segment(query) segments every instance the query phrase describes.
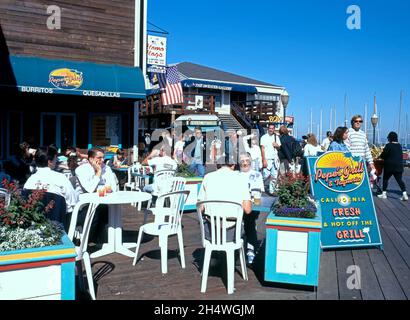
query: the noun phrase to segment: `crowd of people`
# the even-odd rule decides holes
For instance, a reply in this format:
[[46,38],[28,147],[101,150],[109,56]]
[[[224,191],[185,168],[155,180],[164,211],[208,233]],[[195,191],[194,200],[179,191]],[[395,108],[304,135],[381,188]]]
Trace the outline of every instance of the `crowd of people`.
[[[277,132],[274,124],[269,124],[266,133],[259,138],[256,134],[245,135],[240,132],[230,132],[222,149],[222,141],[215,138],[209,145],[211,149],[211,158],[207,160],[207,143],[200,127],[196,128],[191,136],[177,135],[172,139],[170,135],[164,134],[157,145],[153,149],[145,148],[145,157],[140,164],[153,167],[155,171],[164,170],[176,170],[181,163],[186,163],[195,175],[204,178],[199,195],[198,200],[224,200],[242,203],[245,214],[244,225],[248,263],[252,263],[255,256],[256,244],[256,223],[258,212],[252,211],[251,200],[255,201],[259,200],[263,192],[273,195],[277,192],[279,175],[302,172],[307,175],[306,157],[319,155],[324,152],[333,151],[349,152],[354,156],[360,156],[366,161],[370,174],[374,176],[375,168],[366,135],[361,129],[362,119],[361,115],[355,115],[351,121],[351,128],[339,127],[333,133],[328,131],[324,140],[320,144],[313,132],[306,135],[301,143],[289,134],[289,129],[282,125]],[[69,147],[59,155],[54,145],[33,149],[26,143],[21,143],[2,178],[17,180],[23,188],[31,190],[36,189],[44,189],[65,198],[67,213],[71,213],[81,194],[95,192],[101,187],[108,187],[115,192],[123,187],[127,175],[119,176],[116,168],[120,168],[130,163],[121,148],[110,161],[104,163],[104,150],[96,147],[92,148],[84,155],[77,148]],[[383,190],[379,197],[383,199],[387,198],[387,190],[389,179],[394,176],[402,191],[401,200],[409,200],[402,177],[403,172],[402,149],[395,132],[390,132],[387,138],[389,142],[380,157],[384,160]],[[100,205],[92,225],[90,235],[90,242],[98,242],[108,219],[108,208]],[[86,206],[79,214],[79,225],[84,221],[87,210]],[[208,163],[217,164],[217,170],[206,173]],[[146,185],[142,191],[153,192],[153,185]],[[151,137],[146,135],[147,142],[151,142]]]

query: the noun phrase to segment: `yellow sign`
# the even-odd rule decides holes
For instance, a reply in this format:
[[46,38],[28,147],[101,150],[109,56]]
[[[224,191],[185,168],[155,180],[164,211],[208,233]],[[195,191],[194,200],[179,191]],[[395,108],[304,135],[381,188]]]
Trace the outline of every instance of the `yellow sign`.
[[57,69],[50,72],[49,77],[49,82],[57,88],[62,89],[77,89],[82,85],[83,81],[83,73],[79,71],[72,69],[64,68],[60,68],[62,69]]
[[277,116],[269,116],[269,122],[275,123],[280,122],[281,122],[281,117],[280,117],[276,115]]

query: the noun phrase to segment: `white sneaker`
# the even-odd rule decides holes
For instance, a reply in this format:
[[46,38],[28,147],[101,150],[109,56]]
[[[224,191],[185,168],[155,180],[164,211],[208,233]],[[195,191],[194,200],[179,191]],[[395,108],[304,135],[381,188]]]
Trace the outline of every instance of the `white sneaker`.
[[377,195],[378,198],[383,199],[387,199],[387,193],[386,192],[382,192],[382,194]]
[[254,260],[255,256],[255,254],[253,250],[248,250],[247,255],[247,260],[248,264],[252,264]]
[[408,197],[407,192],[403,192],[403,196],[399,199],[403,201],[408,201]]

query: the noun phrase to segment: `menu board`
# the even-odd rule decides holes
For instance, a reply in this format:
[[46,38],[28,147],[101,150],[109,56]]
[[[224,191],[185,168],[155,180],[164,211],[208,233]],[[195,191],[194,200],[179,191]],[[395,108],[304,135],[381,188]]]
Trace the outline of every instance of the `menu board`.
[[322,219],[323,223],[321,234],[321,244],[322,248],[358,247],[382,246],[382,242],[373,199],[365,163],[361,157],[352,157],[350,153],[336,152],[328,152],[318,157],[307,157],[312,193],[315,198],[321,205]]

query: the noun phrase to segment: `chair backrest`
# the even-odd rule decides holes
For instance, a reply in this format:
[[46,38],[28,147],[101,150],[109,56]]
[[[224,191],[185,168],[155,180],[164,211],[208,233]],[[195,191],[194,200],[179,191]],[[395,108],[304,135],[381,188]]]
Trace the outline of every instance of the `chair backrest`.
[[[223,246],[227,243],[233,241],[227,241],[227,229],[235,227],[233,242],[237,243],[241,238],[241,228],[243,213],[242,205],[238,202],[215,200],[208,200],[206,201],[201,201],[197,203],[197,213],[200,224],[202,243],[204,247],[207,242],[216,247]],[[209,225],[209,238],[207,239],[205,235],[205,224]]]
[[0,201],[4,201],[5,206],[6,208],[8,207],[10,203],[11,197],[10,193],[7,190],[7,189],[0,188]]
[[182,191],[185,190],[186,180],[185,178],[181,177],[172,177],[174,178],[170,179],[171,188],[170,192],[178,191]]
[[160,208],[167,208],[162,212],[155,215],[155,222],[167,222],[170,226],[172,232],[176,232],[180,226],[184,209],[185,203],[188,197],[190,192],[187,190],[183,190],[181,191],[177,191],[164,194],[158,197],[158,202],[156,203],[161,203],[161,205],[156,207],[160,210]]
[[162,170],[155,172],[153,182],[154,186],[154,192],[158,195],[164,194],[169,192],[171,189],[171,180],[174,176],[175,178],[176,171],[174,170]]
[[63,170],[62,173],[68,178],[66,179],[70,179],[73,175],[72,176],[72,171],[68,169]]

